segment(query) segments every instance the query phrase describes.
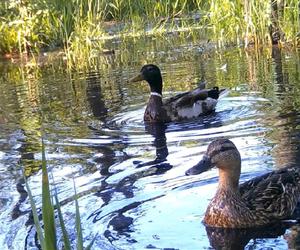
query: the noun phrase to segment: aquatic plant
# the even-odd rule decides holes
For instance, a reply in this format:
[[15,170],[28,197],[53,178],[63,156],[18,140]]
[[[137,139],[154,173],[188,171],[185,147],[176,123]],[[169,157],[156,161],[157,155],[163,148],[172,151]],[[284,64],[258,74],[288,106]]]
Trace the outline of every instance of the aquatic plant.
[[[42,223],[40,222],[39,217],[36,206],[30,187],[26,178],[25,173],[24,175],[26,187],[28,194],[32,211],[34,222],[36,228],[37,236],[43,250],[53,250],[57,249],[57,232],[55,220],[55,210],[56,208],[60,226],[62,231],[64,249],[71,250],[70,238],[66,229],[56,189],[54,189],[54,194],[52,195],[51,193],[45,153],[45,148],[43,140],[42,142]],[[76,215],[75,214],[75,219],[77,242],[77,249],[83,249],[83,240],[80,215],[79,208],[76,191],[75,184],[74,185],[75,195],[74,195]],[[84,249],[90,249],[96,237],[94,237],[90,244]],[[54,205],[52,201],[52,197],[54,197],[56,205]]]

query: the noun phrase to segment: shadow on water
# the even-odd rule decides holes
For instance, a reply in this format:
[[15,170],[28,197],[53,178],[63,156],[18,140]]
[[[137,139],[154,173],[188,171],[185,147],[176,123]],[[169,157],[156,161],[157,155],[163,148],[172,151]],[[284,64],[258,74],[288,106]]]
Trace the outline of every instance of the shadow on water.
[[105,106],[105,101],[104,103],[101,87],[101,77],[99,73],[93,72],[88,72],[86,78],[87,85],[86,88],[86,92],[87,100],[92,111],[93,116],[98,119],[104,122],[107,116],[108,111],[106,107]]
[[[36,69],[0,62],[1,71],[6,73],[0,76],[0,92],[4,94],[0,100],[0,209],[0,245],[5,249],[37,249],[36,232],[30,224],[30,208],[22,176],[23,169],[27,176],[37,204],[41,207],[40,139],[42,127],[45,138],[49,170],[54,177],[67,227],[73,240],[75,236],[74,228],[73,179],[78,193],[84,236],[87,241],[96,234],[95,249],[204,249],[215,248],[240,249],[267,248],[286,249],[299,247],[299,225],[275,226],[269,235],[265,230],[226,230],[206,228],[201,223],[206,208],[217,187],[218,177],[217,171],[213,169],[198,176],[186,177],[184,172],[199,161],[207,146],[215,138],[225,137],[234,141],[241,153],[242,163],[241,182],[286,165],[299,166],[300,117],[299,52],[283,51],[276,47],[270,51],[252,52],[229,48],[224,51],[205,50],[201,44],[189,42],[167,43],[157,39],[130,41],[126,44],[110,43],[111,48],[116,52],[114,57],[100,57],[97,67],[85,72],[67,74],[60,64]],[[230,89],[228,95],[219,100],[215,113],[208,116],[181,122],[165,124],[143,124],[143,112],[149,95],[148,84],[129,84],[125,81],[139,70],[144,61],[160,64],[164,79],[164,96],[168,97],[195,87],[200,80],[207,80],[209,87],[216,86]]]

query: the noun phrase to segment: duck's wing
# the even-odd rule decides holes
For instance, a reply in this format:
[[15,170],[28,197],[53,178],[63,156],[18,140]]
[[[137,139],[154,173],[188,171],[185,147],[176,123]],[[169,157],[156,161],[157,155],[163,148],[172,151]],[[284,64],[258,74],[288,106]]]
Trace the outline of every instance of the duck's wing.
[[[192,91],[187,91],[182,93],[181,93],[169,98],[165,99],[163,103],[165,105],[167,105],[171,103],[175,102],[180,99],[183,98],[187,98],[184,96],[186,96]],[[198,88],[194,89],[197,90],[205,90],[206,85],[206,81],[202,81],[198,84]]]
[[285,168],[280,170],[279,170],[268,173],[250,180],[240,185],[239,189],[241,195],[243,199],[246,203],[250,210],[252,210],[271,219],[284,219],[291,216],[296,206],[300,196],[300,168]]
[[163,105],[168,106],[166,105],[171,105],[176,107],[180,107],[191,106],[196,102],[199,100],[204,100],[210,97],[214,99],[218,99],[219,97],[220,92],[218,87],[215,87],[211,89],[205,89],[201,86],[191,91],[181,93],[175,96],[164,100],[164,101]]
[[163,105],[169,105],[171,103],[176,102],[176,101],[189,93],[189,91],[181,93],[180,93],[176,95],[169,98],[167,98],[163,100]]

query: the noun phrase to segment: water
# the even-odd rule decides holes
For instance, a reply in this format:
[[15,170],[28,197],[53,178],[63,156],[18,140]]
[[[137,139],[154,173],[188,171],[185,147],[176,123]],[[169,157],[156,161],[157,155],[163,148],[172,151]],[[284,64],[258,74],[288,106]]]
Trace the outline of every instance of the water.
[[[125,45],[117,41],[107,43],[108,49],[115,49],[115,54],[99,56],[93,67],[84,72],[67,72],[63,59],[59,58],[52,63],[41,63],[40,67],[36,67],[30,62],[1,62],[0,95],[0,241],[1,249],[37,249],[36,235],[30,216],[30,207],[22,176],[25,171],[38,207],[41,207],[41,135],[45,141],[49,170],[53,176],[71,239],[75,239],[75,213],[73,180],[78,194],[84,237],[86,244],[97,234],[93,249],[210,249],[219,245],[222,240],[236,243],[235,249],[286,249],[299,247],[298,225],[273,229],[271,235],[264,231],[256,234],[239,230],[235,232],[211,232],[201,223],[207,206],[217,187],[217,170],[213,169],[197,176],[185,176],[185,171],[200,160],[208,145],[213,139],[224,137],[231,139],[237,146],[242,156],[242,167],[241,182],[281,167],[299,165],[300,108],[300,73],[299,52],[292,50],[262,50],[258,53],[230,47],[217,52],[211,46],[189,39],[169,41],[149,38],[145,40],[128,41]],[[165,97],[196,87],[201,78],[207,80],[209,87],[218,86],[230,90],[219,102],[215,113],[206,117],[159,126],[145,127],[143,120],[143,112],[149,95],[147,83],[126,83],[128,79],[138,72],[142,65],[149,62],[158,64],[163,71]]]

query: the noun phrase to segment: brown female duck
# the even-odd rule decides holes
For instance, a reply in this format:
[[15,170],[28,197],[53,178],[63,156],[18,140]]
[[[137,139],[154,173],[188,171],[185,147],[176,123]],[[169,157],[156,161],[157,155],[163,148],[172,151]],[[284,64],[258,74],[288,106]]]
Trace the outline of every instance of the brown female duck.
[[219,185],[216,193],[214,197],[211,201],[205,213],[204,222],[207,226],[230,228],[245,228],[262,226],[270,224],[280,220],[287,219],[292,215],[300,197],[300,168],[286,168],[270,172],[245,182],[239,186],[239,180],[241,169],[241,157],[235,145],[229,139],[219,139],[212,142],[209,146],[202,160],[195,166],[186,172],[187,175],[198,174],[210,168],[215,165],[219,170]]
[[163,83],[160,69],[155,65],[149,64],[143,66],[139,74],[130,80],[130,82],[135,82],[144,80],[148,82],[151,92],[150,96],[144,115],[144,121],[151,122],[168,122],[197,117],[202,114],[208,114],[214,111],[220,92],[217,86],[212,89],[205,89],[205,84],[203,84],[194,90],[182,93],[168,99],[162,100],[162,91]]

